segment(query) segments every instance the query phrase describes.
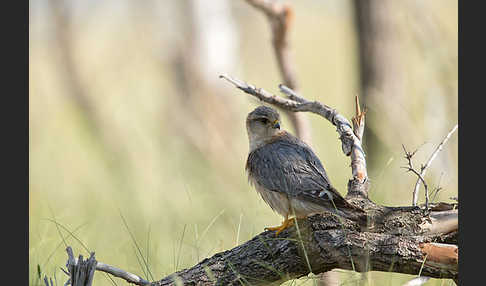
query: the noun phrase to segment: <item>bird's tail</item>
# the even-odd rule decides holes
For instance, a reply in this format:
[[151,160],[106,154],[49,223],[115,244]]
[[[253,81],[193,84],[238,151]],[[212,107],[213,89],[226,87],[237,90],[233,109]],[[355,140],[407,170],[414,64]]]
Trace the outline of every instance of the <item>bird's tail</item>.
[[368,217],[366,213],[361,209],[354,207],[355,208],[351,208],[337,209],[337,214],[341,216],[356,222],[362,227],[366,227],[368,224]]
[[334,208],[336,213],[341,216],[356,222],[362,227],[368,226],[368,216],[364,210],[354,205],[350,204],[347,200],[340,196],[338,197],[333,197],[332,204]]

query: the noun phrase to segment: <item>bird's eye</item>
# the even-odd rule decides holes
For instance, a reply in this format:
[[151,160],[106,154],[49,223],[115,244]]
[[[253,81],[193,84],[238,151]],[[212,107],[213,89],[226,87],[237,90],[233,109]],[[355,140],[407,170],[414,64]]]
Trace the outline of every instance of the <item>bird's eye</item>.
[[267,124],[269,121],[269,120],[265,118],[261,118],[257,120],[263,123],[263,124]]

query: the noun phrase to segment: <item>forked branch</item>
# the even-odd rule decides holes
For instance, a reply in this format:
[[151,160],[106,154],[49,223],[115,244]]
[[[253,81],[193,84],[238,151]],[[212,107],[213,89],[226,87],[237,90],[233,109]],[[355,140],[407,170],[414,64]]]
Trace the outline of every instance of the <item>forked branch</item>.
[[[418,149],[412,152],[407,151],[404,145],[402,143],[402,147],[404,151],[405,155],[406,156],[404,156],[407,161],[407,166],[401,167],[406,169],[408,171],[406,172],[411,172],[415,174],[418,178],[417,182],[420,181],[423,183],[425,191],[425,205],[426,209],[428,209],[429,199],[428,190],[428,186],[422,174],[423,169],[424,170],[423,166],[421,167],[421,171],[418,171],[414,168],[412,159],[418,150]],[[415,196],[415,190],[414,192],[414,198]]]
[[413,200],[412,205],[416,207],[418,200],[418,193],[420,186],[421,181],[424,185],[426,200],[426,205],[428,205],[428,191],[425,182],[424,177],[426,173],[427,169],[440,151],[441,151],[444,145],[458,128],[458,124],[456,124],[452,129],[445,137],[437,147],[428,160],[425,165],[422,166],[421,169],[418,180],[416,182],[413,193]]
[[[309,101],[299,96],[289,88],[281,85],[279,87],[283,94],[290,95],[288,99],[274,95],[262,89],[226,75],[219,76],[231,83],[236,87],[248,94],[252,95],[263,101],[292,112],[310,112],[321,116],[326,119],[334,125],[339,133],[342,144],[342,150],[346,156],[351,156],[351,163],[353,180],[357,180],[361,185],[367,181],[367,176],[366,161],[361,139],[363,135],[364,125],[364,114],[359,107],[359,100],[357,100],[358,107],[356,108],[357,113],[353,120],[353,125],[343,116],[334,109],[317,101]],[[355,193],[356,190],[348,190],[348,193],[352,192],[363,197],[367,197],[367,188],[361,188]]]

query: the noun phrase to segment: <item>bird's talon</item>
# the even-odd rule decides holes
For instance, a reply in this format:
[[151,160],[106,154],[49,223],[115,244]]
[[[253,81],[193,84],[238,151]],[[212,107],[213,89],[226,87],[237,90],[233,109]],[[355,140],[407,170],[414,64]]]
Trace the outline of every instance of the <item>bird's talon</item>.
[[265,231],[276,231],[276,234],[274,235],[278,236],[281,232],[294,224],[294,219],[288,219],[286,218],[282,223],[282,225],[274,227],[264,227]]

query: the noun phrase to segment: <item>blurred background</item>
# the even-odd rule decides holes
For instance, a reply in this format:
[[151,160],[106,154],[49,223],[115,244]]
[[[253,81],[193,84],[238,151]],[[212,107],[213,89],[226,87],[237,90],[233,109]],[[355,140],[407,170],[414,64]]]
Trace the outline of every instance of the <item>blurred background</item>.
[[[192,266],[204,258],[243,243],[262,231],[264,227],[277,225],[282,221],[248,184],[244,169],[248,148],[245,120],[247,114],[260,103],[217,77],[225,73],[277,94],[281,78],[272,46],[270,25],[265,16],[243,0],[158,0],[133,1],[119,0],[90,1],[29,0],[29,278],[30,285],[42,285],[39,275],[47,275],[63,286],[68,277],[59,270],[67,262],[66,245],[72,246],[75,254],[89,255],[89,251],[95,251],[97,260],[140,275],[149,280],[157,280],[175,271]],[[354,96],[359,95],[367,109],[367,130],[364,135],[371,185],[369,197],[377,203],[392,206],[411,205],[416,177],[401,167],[406,165],[402,144],[410,151],[420,148],[412,160],[417,167],[425,163],[435,148],[458,121],[458,55],[458,3],[452,0],[402,1],[287,0],[294,12],[289,41],[302,96],[310,100],[318,100],[338,110],[349,119],[354,115]],[[305,114],[310,123],[313,147],[323,163],[335,187],[344,195],[351,173],[349,158],[343,154],[335,127],[317,115]],[[426,177],[430,190],[440,188],[433,200],[451,202],[450,197],[458,195],[458,138],[455,132],[429,168]],[[338,270],[340,285],[401,285],[415,276],[371,271],[363,281],[355,272]],[[93,285],[126,285],[125,281],[97,272]],[[451,280],[430,279],[425,285],[453,285]],[[301,278],[285,285],[313,285],[312,279]],[[291,121],[284,115],[282,127],[293,132]],[[421,187],[419,203],[426,201]]]

